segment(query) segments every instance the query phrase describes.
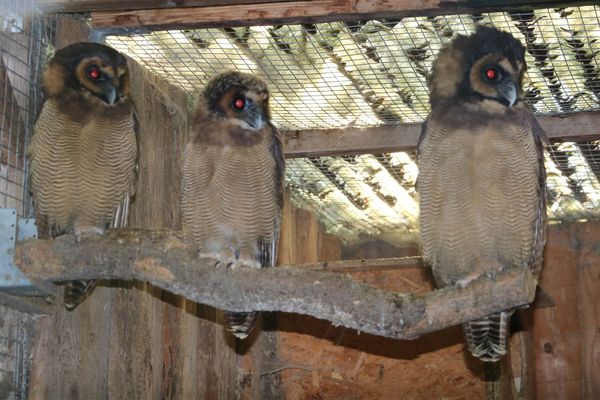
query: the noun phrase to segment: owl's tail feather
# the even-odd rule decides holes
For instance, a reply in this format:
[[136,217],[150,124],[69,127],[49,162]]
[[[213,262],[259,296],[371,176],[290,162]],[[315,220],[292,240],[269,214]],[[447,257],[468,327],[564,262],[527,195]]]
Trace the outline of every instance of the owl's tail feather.
[[463,329],[467,346],[472,355],[484,361],[491,362],[498,361],[507,351],[507,339],[508,335],[510,318],[514,310],[510,310],[493,314],[483,319],[470,322],[463,324]]
[[224,311],[223,314],[224,321],[227,328],[233,335],[239,339],[245,339],[249,334],[253,328],[256,320],[259,314],[258,312],[245,313]]
[[96,286],[96,280],[80,280],[78,281],[70,281],[66,283],[64,290],[64,302],[65,308],[69,311],[73,310],[82,302],[87,298]]

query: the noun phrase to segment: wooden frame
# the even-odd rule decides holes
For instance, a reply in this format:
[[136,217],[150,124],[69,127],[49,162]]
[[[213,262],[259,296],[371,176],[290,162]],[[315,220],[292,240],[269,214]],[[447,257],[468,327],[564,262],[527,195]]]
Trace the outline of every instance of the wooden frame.
[[296,0],[227,0],[223,1],[209,0],[133,0],[126,2],[115,0],[39,0],[38,4],[45,10],[55,12],[92,12],[92,27],[126,27],[141,26],[166,27],[175,24],[179,26],[236,25],[317,22],[348,19],[395,18],[405,16],[487,12],[497,10],[512,10],[587,4],[594,4],[594,1],[534,0],[483,1],[479,0],[404,0],[391,2],[383,0],[355,0],[351,1],[327,0],[300,1]]
[[[421,130],[421,124],[403,124],[401,125],[385,125],[376,127],[327,129],[323,130],[316,129],[308,130],[284,131],[286,157],[290,158],[311,156],[315,157],[352,154],[363,154],[415,150]],[[592,111],[590,112],[579,112],[571,114],[550,116],[539,116],[538,120],[550,141],[570,141],[593,140],[598,138],[598,134],[593,134],[589,132],[597,132],[597,128],[600,124],[600,111]]]

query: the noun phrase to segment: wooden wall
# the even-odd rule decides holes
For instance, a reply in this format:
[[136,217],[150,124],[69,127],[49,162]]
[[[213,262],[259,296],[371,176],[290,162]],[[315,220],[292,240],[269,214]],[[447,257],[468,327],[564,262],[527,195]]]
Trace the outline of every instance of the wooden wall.
[[536,309],[534,314],[533,331],[536,359],[536,383],[537,399],[600,399],[600,222],[589,223],[569,224],[550,226],[545,254],[545,261],[540,283],[548,292],[555,302],[556,307]]
[[[278,319],[278,351],[282,374],[282,390],[285,399],[295,400],[314,399],[372,399],[485,398],[484,374],[482,364],[464,355],[461,330],[456,327],[422,337],[413,341],[395,341],[333,326],[327,322],[308,317],[293,315],[280,315]],[[343,252],[346,258],[361,258],[376,249],[383,257],[414,255],[416,246],[401,249],[379,242],[345,249],[336,238],[324,233],[323,228],[309,212],[295,209],[287,205],[280,262],[288,264],[340,260]],[[411,268],[398,270],[352,272],[351,277],[381,288],[403,292],[422,293],[432,289],[432,282],[425,269],[416,266]]]

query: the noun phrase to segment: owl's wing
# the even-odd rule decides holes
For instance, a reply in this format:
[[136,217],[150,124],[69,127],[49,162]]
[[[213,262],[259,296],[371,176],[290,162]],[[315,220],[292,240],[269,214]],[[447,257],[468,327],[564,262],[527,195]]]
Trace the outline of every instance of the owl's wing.
[[260,260],[261,267],[271,267],[275,266],[277,259],[277,253],[279,241],[281,222],[281,215],[283,207],[283,184],[285,169],[285,161],[283,155],[282,141],[276,128],[270,122],[268,126],[271,133],[271,144],[269,149],[274,160],[274,183],[275,199],[277,203],[277,215],[274,216],[274,229],[271,235],[261,238],[258,244],[260,255]]
[[539,276],[542,267],[543,259],[543,252],[546,240],[546,233],[547,211],[546,174],[544,159],[544,145],[548,142],[548,138],[534,115],[528,111],[529,122],[534,140],[537,147],[539,171],[537,188],[539,201],[536,214],[535,222],[533,225],[533,241],[530,254],[529,265],[533,272],[534,276]]
[[131,186],[129,191],[123,194],[123,199],[115,209],[113,219],[110,225],[110,228],[124,228],[128,226],[129,216],[129,209],[131,201],[135,195],[135,183],[137,179],[139,171],[139,166],[137,157],[139,153],[139,122],[135,108],[135,105],[132,105],[133,127],[135,135],[136,149],[136,160],[134,168],[135,168],[133,183]]

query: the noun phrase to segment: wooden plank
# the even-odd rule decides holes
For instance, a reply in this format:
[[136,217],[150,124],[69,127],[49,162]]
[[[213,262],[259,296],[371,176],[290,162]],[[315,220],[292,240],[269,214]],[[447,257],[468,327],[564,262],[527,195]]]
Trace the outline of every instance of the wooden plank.
[[290,1],[296,0],[129,0],[126,2],[119,0],[37,0],[37,4],[44,12],[69,13],[76,13],[96,11],[135,10],[144,9],[164,9],[184,7],[205,7],[229,5],[272,3]]
[[81,17],[76,17],[65,15],[61,15],[57,17],[56,26],[56,30],[55,45],[56,49],[60,49],[74,43],[86,41],[90,38],[90,27],[85,23]]
[[297,253],[298,249],[296,245],[297,241],[297,232],[296,225],[298,209],[292,205],[289,189],[286,189],[284,196],[284,202],[282,216],[278,254],[277,265],[288,265],[297,263]]
[[[403,124],[401,125],[385,125],[374,127],[361,128],[319,129],[288,131],[282,131],[285,142],[285,153],[288,158],[315,156],[327,156],[347,154],[363,154],[402,151],[415,151],[421,130],[421,124]],[[551,141],[567,141],[596,140],[600,138],[597,127],[600,126],[600,111],[588,111],[556,116],[541,116],[537,118]]]
[[583,399],[600,399],[600,253],[598,243],[600,243],[600,223],[588,223],[578,226],[578,240],[582,244],[577,268],[577,299],[578,313],[581,329],[582,364],[583,374]]
[[346,154],[364,154],[403,151],[413,151],[416,147],[421,130],[421,124],[405,124],[401,125],[385,125],[374,127],[357,128],[353,127],[328,129],[318,129],[287,131],[282,131],[284,139],[284,151],[287,158],[330,156]]
[[[181,398],[181,390],[186,389],[181,380],[188,377],[183,371],[184,360],[188,355],[196,353],[196,346],[184,341],[183,324],[187,322],[181,299],[173,300],[174,305],[165,303],[165,296],[161,291],[146,284],[138,283],[129,289],[121,289],[112,305],[113,311],[117,315],[113,320],[113,339],[111,343],[111,388],[115,398],[142,398],[146,399]],[[187,132],[187,119],[185,111],[185,95],[164,81],[151,76],[144,68],[131,60],[129,64],[132,96],[136,104],[136,113],[139,125],[138,133],[139,165],[135,199],[131,207],[130,224],[135,227],[157,229],[167,227],[179,229],[179,189],[180,173],[179,158]],[[121,357],[123,366],[117,365]],[[189,368],[190,373],[195,369]]]
[[[92,18],[91,23],[93,28],[128,28],[141,27],[155,29],[174,29],[214,26],[265,25],[271,24],[298,23],[383,18],[395,18],[418,15],[430,15],[479,12],[486,11],[539,7],[555,7],[567,4],[576,5],[572,2],[560,1],[524,1],[516,0],[491,4],[470,0],[465,1],[455,0],[402,0],[393,2],[385,0],[357,0],[351,1],[329,0],[314,0],[312,1],[285,1],[249,4],[234,4],[202,7],[184,7],[161,9],[157,7],[135,10],[127,9],[130,5],[115,6],[115,9],[128,11],[96,11],[91,14]],[[89,5],[80,11],[93,11],[93,7]],[[591,1],[582,1],[575,4],[591,4]]]
[[[327,322],[296,314],[280,314],[278,319],[279,363],[271,366],[270,370],[281,372],[281,388],[286,399],[389,399],[398,398],[398,393],[402,393],[402,399],[415,400],[426,398],[483,398],[485,384],[480,378],[483,363],[475,359],[464,357],[462,333],[459,327],[450,328],[409,341],[392,340],[357,332],[351,329],[333,326]],[[416,294],[427,293],[434,288],[427,269],[418,267],[410,269],[368,271],[360,270],[343,270],[351,273],[352,279],[383,289]],[[319,251],[319,261],[329,261],[298,265],[302,268],[312,268],[325,265],[341,265],[339,248],[337,258],[332,258],[335,250]],[[387,251],[370,253],[356,252],[362,256],[398,256],[404,254],[404,249],[390,247]],[[329,246],[321,225],[318,234],[319,247]],[[364,243],[364,248],[381,248],[379,243]],[[289,253],[298,254],[304,250],[296,244],[297,249]],[[370,264],[375,260],[359,260],[358,264]],[[288,263],[297,263],[300,258],[288,259]],[[349,255],[346,248],[344,254]]]
[[562,224],[553,226],[548,231],[544,262],[539,282],[555,301],[556,307],[536,309],[534,314],[533,331],[536,360],[536,399],[581,399],[583,394],[581,326],[577,311],[577,276],[576,269],[579,250],[573,225]]

